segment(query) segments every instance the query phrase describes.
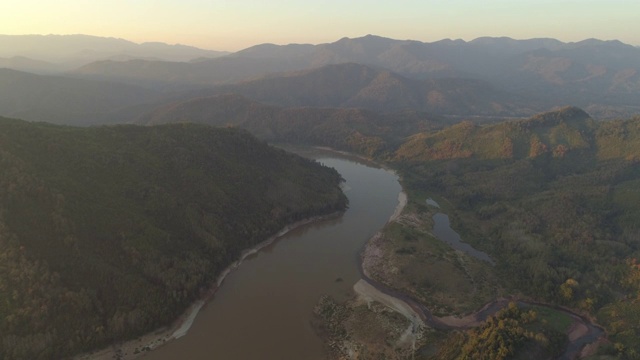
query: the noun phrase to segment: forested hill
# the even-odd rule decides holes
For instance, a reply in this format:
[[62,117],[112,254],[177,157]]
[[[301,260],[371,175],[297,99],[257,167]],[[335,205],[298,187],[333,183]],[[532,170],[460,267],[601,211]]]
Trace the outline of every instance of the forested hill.
[[[569,107],[530,118],[483,126],[461,123],[439,131],[414,135],[396,151],[393,161],[398,168],[410,200],[424,205],[425,193],[445,199],[448,213],[458,233],[473,246],[489,254],[497,263],[493,270],[508,293],[552,304],[567,306],[597,321],[605,330],[610,345],[601,346],[600,354],[635,360],[640,352],[640,267],[637,262],[640,255],[640,118],[602,122],[595,121],[579,109]],[[482,338],[485,343],[480,348],[471,333],[462,343],[447,343],[443,348],[474,357],[490,346],[500,347],[498,337]],[[433,290],[411,285],[406,288],[411,292]],[[422,284],[421,280],[409,279],[407,283]],[[523,353],[512,353],[515,358],[524,358]],[[439,354],[433,358],[445,358]]]
[[471,158],[479,160],[536,158],[543,155],[550,155],[556,158],[569,157],[581,161],[592,161],[615,158],[628,159],[638,158],[640,151],[640,118],[602,122],[595,121],[583,110],[573,107],[566,107],[558,110],[540,114],[525,120],[514,120],[486,126],[479,126],[467,121],[452,126],[436,132],[425,132],[414,134],[395,153],[396,160],[407,161],[427,161],[431,160]]
[[347,202],[339,187],[340,177],[335,170],[268,146],[240,129],[216,129],[201,125],[179,124],[150,127],[125,126],[86,128],[65,127],[0,118],[0,320],[0,359],[44,359],[59,358],[135,336],[170,322],[244,249],[264,240],[288,223],[314,215],[325,214],[344,209]]

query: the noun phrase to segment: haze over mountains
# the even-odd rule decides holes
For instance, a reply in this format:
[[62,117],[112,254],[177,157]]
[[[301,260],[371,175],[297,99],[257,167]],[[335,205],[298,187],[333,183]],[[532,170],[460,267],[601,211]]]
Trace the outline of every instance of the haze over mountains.
[[[301,44],[282,45],[262,44],[229,55],[180,45],[152,44],[136,44],[124,40],[77,35],[71,36],[0,36],[0,66],[31,72],[53,71],[49,65],[58,60],[58,76],[88,79],[97,82],[123,83],[146,89],[153,95],[163,91],[171,101],[228,93],[238,93],[252,100],[283,107],[321,107],[362,108],[381,112],[422,111],[440,115],[496,117],[525,117],[560,106],[572,105],[583,108],[596,118],[604,119],[629,116],[640,112],[640,49],[617,41],[586,40],[574,43],[565,43],[552,39],[515,40],[508,38],[479,38],[473,41],[445,40],[429,43],[407,40],[396,40],[370,35],[354,39],[344,38],[332,43],[315,45]],[[98,118],[87,123],[114,122],[130,122],[141,113],[154,107],[150,95],[133,105],[129,96],[125,102],[111,105],[117,108],[137,107],[136,111],[125,111],[121,117]],[[0,114],[13,117],[16,110],[2,106]],[[79,64],[72,71],[62,71],[64,66]],[[95,100],[98,109],[104,104],[99,100]],[[37,117],[24,116],[29,120],[41,120]],[[0,88],[8,86],[6,82],[0,82]]]
[[[122,39],[101,37],[85,35],[0,35],[0,65],[20,70],[40,72],[50,72],[70,70],[92,62],[108,59],[119,61],[135,59],[174,61],[188,61],[199,58],[211,58],[226,55],[228,52],[206,50],[184,45],[170,45],[158,42],[150,42],[139,44]],[[5,66],[12,63],[16,65],[10,66]]]
[[0,69],[0,107],[2,115],[34,121],[43,121],[60,124],[81,125],[90,125],[98,123],[108,123],[113,119],[121,119],[126,118],[128,113],[135,110],[137,105],[160,99],[162,94],[148,89],[126,84],[79,79],[52,75],[40,75],[8,69]]

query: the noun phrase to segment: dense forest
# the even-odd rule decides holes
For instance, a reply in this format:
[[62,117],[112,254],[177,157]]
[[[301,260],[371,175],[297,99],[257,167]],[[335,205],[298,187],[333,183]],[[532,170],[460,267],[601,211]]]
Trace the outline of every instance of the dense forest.
[[339,187],[341,177],[335,170],[271,147],[242,130],[227,128],[216,129],[201,125],[179,124],[150,127],[126,126],[78,128],[0,118],[0,320],[0,359],[44,359],[61,358],[135,336],[168,323],[184,310],[242,250],[261,242],[287,224],[304,218],[344,210],[347,201]]

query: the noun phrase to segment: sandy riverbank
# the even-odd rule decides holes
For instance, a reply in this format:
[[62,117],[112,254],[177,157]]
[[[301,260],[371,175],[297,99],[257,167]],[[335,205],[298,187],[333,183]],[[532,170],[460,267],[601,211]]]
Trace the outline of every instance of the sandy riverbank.
[[190,305],[188,309],[180,316],[174,322],[171,326],[160,328],[132,340],[115,344],[100,350],[75,356],[73,360],[132,360],[143,356],[146,352],[154,350],[168,342],[186,335],[191,327],[197,315],[201,309],[213,296],[217,290],[223,283],[228,274],[240,266],[247,257],[256,253],[275,242],[275,241],[289,232],[297,228],[311,223],[338,217],[342,212],[337,212],[323,216],[318,216],[303,220],[287,225],[273,236],[253,247],[242,252],[238,260],[233,263],[223,270],[217,278],[215,283],[203,298]]
[[398,204],[396,208],[390,218],[388,222],[390,222],[394,221],[399,218],[399,217],[406,206],[408,202],[408,197],[406,193],[402,191],[401,191],[398,196]]
[[[381,232],[377,232],[373,237],[368,240],[363,249],[361,256],[361,269],[364,275],[371,279],[379,278],[373,272],[378,269],[387,265],[384,259],[384,254],[381,243],[384,239]],[[389,223],[398,219],[402,213],[407,204],[408,200],[406,193],[400,192],[398,196],[398,204],[396,208],[387,223]],[[389,271],[393,271],[390,269],[383,269],[382,272]]]
[[399,313],[405,317],[416,326],[423,326],[425,325],[420,316],[411,306],[402,300],[384,293],[363,279],[360,279],[353,287],[354,291],[364,300],[368,303],[375,301]]
[[415,349],[415,345],[421,336],[421,332],[425,325],[421,317],[409,304],[402,300],[384,293],[363,279],[360,279],[353,287],[356,294],[370,306],[371,302],[375,301],[404,316],[410,323],[410,324],[399,340],[400,343],[407,343]]
[[574,319],[574,321],[567,332],[568,334],[568,338],[570,342],[573,342],[582,337],[588,334],[589,330],[587,326],[578,319]]

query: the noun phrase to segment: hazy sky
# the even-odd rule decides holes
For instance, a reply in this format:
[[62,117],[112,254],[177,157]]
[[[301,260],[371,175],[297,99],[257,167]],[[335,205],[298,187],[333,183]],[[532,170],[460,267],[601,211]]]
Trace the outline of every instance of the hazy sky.
[[537,37],[551,37],[566,41],[576,41],[588,38],[615,39],[634,45],[640,45],[640,0],[398,0],[392,1],[364,0],[127,0],[3,0],[0,4],[0,34],[83,34],[124,38],[135,42],[156,41],[187,44],[210,49],[235,51],[255,44],[267,42],[279,44],[332,42],[344,37],[356,37],[372,34],[398,39],[433,41],[446,38],[470,40],[482,36],[507,36],[518,39]]

